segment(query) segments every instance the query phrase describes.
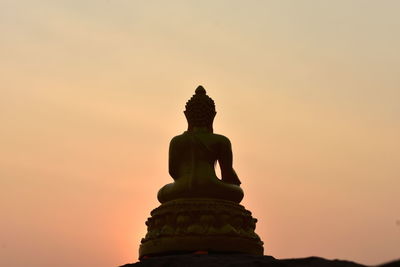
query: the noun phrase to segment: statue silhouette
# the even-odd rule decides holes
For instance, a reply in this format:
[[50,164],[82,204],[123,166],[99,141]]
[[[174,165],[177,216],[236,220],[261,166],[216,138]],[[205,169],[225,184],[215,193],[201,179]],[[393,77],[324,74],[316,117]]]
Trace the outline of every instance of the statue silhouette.
[[[162,202],[160,206],[151,211],[151,216],[146,220],[147,232],[139,248],[139,259],[159,255],[164,255],[195,252],[240,253],[263,255],[263,243],[255,231],[257,219],[253,218],[251,212],[245,209],[240,203],[244,195],[240,185],[240,181],[232,166],[232,154],[231,143],[227,137],[213,133],[213,122],[216,114],[214,101],[207,94],[203,87],[199,86],[192,97],[186,104],[184,113],[188,123],[187,131],[171,139],[169,150],[169,173],[175,182],[163,186],[158,193],[158,200]],[[218,178],[215,172],[215,166],[218,161],[221,169],[221,179]]]
[[[162,203],[172,200],[182,198],[213,198],[227,200],[239,203],[243,197],[243,191],[240,187],[240,181],[232,166],[232,153],[231,144],[228,138],[222,135],[213,133],[213,121],[216,114],[214,101],[207,95],[205,90],[201,85],[196,89],[196,93],[187,103],[184,113],[188,122],[188,130],[182,134],[175,137],[171,140],[169,150],[169,172],[174,182],[166,185],[159,190],[158,195],[158,200]],[[221,169],[221,180],[216,176],[215,167],[217,160]]]

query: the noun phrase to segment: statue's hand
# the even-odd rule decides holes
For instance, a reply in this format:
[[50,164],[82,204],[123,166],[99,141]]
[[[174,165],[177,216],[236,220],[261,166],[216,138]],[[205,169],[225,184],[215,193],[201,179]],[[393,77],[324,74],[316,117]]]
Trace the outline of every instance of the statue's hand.
[[236,179],[232,182],[232,183],[239,186],[241,183],[241,182],[238,178]]
[[231,173],[228,175],[223,175],[222,177],[222,181],[226,182],[227,183],[238,185],[242,184],[241,183],[241,182],[238,177],[235,171],[232,169]]

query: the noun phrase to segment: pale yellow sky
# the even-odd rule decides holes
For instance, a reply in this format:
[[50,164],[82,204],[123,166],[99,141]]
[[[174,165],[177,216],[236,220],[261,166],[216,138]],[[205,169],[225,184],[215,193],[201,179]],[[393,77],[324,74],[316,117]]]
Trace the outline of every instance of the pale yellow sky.
[[245,191],[244,205],[259,219],[257,231],[265,243],[265,254],[280,258],[316,256],[351,260],[366,264],[378,264],[400,256],[400,199],[400,104],[400,34],[400,1],[341,0],[337,1],[221,1],[27,1],[0,0],[0,230],[0,265],[13,267],[26,266],[115,266],[136,261],[139,242],[146,230],[144,223],[151,210],[157,206],[156,191],[170,181],[167,170],[167,152],[169,139],[185,130],[184,105],[199,84],[204,86],[218,107],[214,130],[231,138],[234,150],[234,164]]

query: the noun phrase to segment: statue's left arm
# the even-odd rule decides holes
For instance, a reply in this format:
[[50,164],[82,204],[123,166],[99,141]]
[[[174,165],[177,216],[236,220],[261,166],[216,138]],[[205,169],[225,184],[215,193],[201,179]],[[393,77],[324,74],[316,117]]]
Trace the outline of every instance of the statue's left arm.
[[178,178],[178,173],[177,160],[178,154],[177,156],[176,141],[174,137],[170,142],[169,151],[169,160],[168,167],[170,176],[175,180]]

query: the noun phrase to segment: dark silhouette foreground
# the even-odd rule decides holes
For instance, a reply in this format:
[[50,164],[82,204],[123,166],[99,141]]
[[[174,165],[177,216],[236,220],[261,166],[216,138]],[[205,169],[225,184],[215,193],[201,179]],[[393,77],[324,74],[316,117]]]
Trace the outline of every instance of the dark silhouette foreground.
[[[186,255],[173,255],[161,257],[156,257],[143,260],[140,262],[132,264],[128,264],[120,267],[158,267],[162,266],[169,267],[246,267],[313,267],[361,267],[366,266],[349,261],[339,260],[329,260],[317,257],[313,257],[294,259],[276,259],[271,256],[243,255],[244,254],[220,254],[200,255],[188,254]],[[380,265],[378,267],[400,267],[400,260],[392,262]]]

